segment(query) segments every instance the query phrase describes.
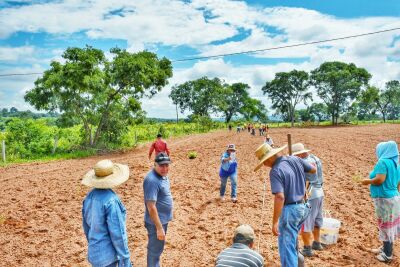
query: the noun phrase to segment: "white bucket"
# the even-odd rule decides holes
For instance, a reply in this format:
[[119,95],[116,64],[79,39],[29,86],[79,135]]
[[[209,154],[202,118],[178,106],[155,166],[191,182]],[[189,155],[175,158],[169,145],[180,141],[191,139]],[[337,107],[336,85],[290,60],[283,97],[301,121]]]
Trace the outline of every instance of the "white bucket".
[[323,220],[323,224],[320,230],[320,235],[321,243],[328,245],[334,244],[338,242],[337,241],[339,236],[339,231],[341,224],[342,223],[338,220],[333,218],[328,218],[324,217]]

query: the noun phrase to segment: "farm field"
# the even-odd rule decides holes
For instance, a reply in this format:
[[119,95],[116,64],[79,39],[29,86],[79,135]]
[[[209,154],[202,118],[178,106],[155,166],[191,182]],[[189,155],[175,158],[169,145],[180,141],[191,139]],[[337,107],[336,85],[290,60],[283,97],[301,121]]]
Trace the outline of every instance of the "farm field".
[[[272,209],[272,197],[268,181],[263,221],[261,226],[261,214],[263,182],[269,171],[266,167],[254,174],[253,169],[258,162],[253,152],[264,140],[259,136],[251,136],[247,131],[239,134],[225,130],[168,139],[173,163],[170,168],[171,189],[174,199],[174,220],[169,224],[166,247],[162,256],[162,266],[213,266],[217,255],[224,248],[230,245],[235,227],[244,223],[252,225],[256,232],[256,247],[261,232],[260,251],[268,266],[279,266],[277,239],[271,233]],[[87,246],[81,224],[81,213],[82,201],[89,189],[80,184],[81,178],[97,161],[107,158],[119,163],[129,164],[130,170],[130,180],[116,189],[127,209],[127,228],[132,261],[135,266],[145,266],[147,237],[143,221],[144,210],[142,180],[153,164],[147,159],[148,145],[141,145],[127,152],[79,159],[13,165],[0,169],[0,266],[90,266],[86,260]],[[322,159],[324,170],[325,208],[331,211],[332,216],[342,221],[339,243],[329,247],[311,259],[305,259],[308,266],[387,266],[378,262],[368,250],[379,245],[373,207],[368,188],[357,184],[353,178],[358,175],[366,176],[376,163],[375,146],[379,141],[394,140],[400,143],[400,124],[380,124],[367,126],[329,127],[300,129],[274,128],[269,131],[276,144],[285,145],[287,133],[291,133],[293,142],[302,142]],[[228,143],[236,143],[239,168],[238,191],[238,203],[234,204],[229,201],[218,202],[219,188],[219,158]],[[395,245],[395,258],[391,266],[400,266],[400,252],[398,241]],[[187,158],[188,151],[197,151],[199,157],[191,160]],[[230,193],[230,183],[226,191]]]

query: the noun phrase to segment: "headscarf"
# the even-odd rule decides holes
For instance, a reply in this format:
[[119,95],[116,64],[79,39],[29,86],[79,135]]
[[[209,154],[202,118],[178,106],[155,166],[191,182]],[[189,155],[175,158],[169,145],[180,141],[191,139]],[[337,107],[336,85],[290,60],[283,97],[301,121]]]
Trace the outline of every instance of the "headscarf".
[[399,152],[397,144],[395,141],[388,141],[386,142],[382,142],[377,145],[376,150],[376,154],[378,159],[393,159],[397,165],[399,162]]

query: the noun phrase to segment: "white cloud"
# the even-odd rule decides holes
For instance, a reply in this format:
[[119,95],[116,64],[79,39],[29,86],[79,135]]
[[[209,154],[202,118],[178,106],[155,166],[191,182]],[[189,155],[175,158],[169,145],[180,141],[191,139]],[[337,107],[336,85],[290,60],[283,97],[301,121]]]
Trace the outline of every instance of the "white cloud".
[[[136,52],[150,47],[152,51],[156,51],[159,45],[170,46],[188,46],[194,48],[203,56],[259,49],[352,35],[391,28],[400,27],[399,17],[365,17],[345,19],[302,8],[277,7],[267,8],[252,6],[243,1],[219,0],[194,0],[188,3],[176,0],[147,0],[127,2],[122,0],[92,1],[66,0],[55,2],[0,9],[0,38],[5,38],[18,31],[37,32],[45,32],[58,35],[68,35],[72,33],[85,32],[89,38],[96,39],[109,38],[126,40],[129,52]],[[230,57],[194,62],[190,67],[174,69],[174,75],[168,87],[154,97],[143,101],[143,107],[151,117],[175,117],[175,108],[168,97],[172,85],[206,76],[211,77],[219,77],[227,82],[245,82],[251,86],[251,96],[265,100],[260,89],[267,80],[272,80],[276,72],[296,69],[310,71],[326,61],[354,62],[357,66],[366,68],[373,76],[372,83],[380,85],[391,79],[400,79],[400,40],[394,43],[394,38],[400,36],[399,31],[338,41],[323,44],[269,51],[252,55],[258,58],[284,58],[288,60],[296,58],[307,58],[301,63],[255,64],[244,65],[232,62]],[[0,47],[0,61],[19,61],[32,64],[39,63],[43,66],[49,64],[49,58],[60,61],[62,50],[54,49],[45,60],[36,55],[41,48],[26,45],[19,47]],[[0,79],[0,106],[19,102],[24,105],[21,95],[33,85],[34,77]],[[21,93],[10,93],[11,88]],[[183,54],[182,58],[191,55]],[[245,36],[239,34],[245,32]],[[108,59],[110,54],[106,52]]]
[[6,61],[10,62],[22,60],[26,61],[28,57],[29,58],[32,58],[36,49],[32,46],[28,46],[14,47],[2,46],[4,47],[0,47],[0,61],[6,62]]

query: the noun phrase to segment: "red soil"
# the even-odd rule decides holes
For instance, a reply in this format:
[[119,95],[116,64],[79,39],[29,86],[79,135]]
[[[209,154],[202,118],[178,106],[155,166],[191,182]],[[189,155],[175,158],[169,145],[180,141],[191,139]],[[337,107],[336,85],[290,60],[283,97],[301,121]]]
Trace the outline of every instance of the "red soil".
[[[279,265],[277,239],[271,234],[272,198],[268,182],[263,222],[261,226],[261,213],[263,180],[268,174],[267,167],[254,174],[253,169],[257,163],[254,152],[263,139],[259,136],[253,137],[246,132],[238,134],[221,131],[168,140],[172,155],[173,163],[170,169],[170,177],[175,206],[174,219],[169,225],[166,247],[162,257],[163,266],[213,266],[217,255],[224,248],[230,245],[234,228],[241,223],[251,224],[255,228],[257,237],[261,234],[260,251],[269,267]],[[85,159],[15,165],[0,169],[0,266],[90,266],[86,260],[87,246],[81,224],[81,211],[82,201],[89,189],[80,184],[81,177],[99,160],[107,158],[130,166],[130,180],[116,190],[127,209],[127,227],[132,261],[137,266],[145,266],[147,237],[143,222],[144,206],[143,201],[142,180],[153,164],[147,159],[147,145],[124,153],[92,157]],[[331,211],[332,216],[342,221],[339,243],[317,254],[314,258],[305,260],[309,266],[387,266],[376,261],[368,249],[379,246],[378,233],[374,217],[374,211],[368,188],[355,183],[351,177],[359,173],[366,176],[376,162],[374,148],[379,141],[390,140],[400,141],[400,125],[383,124],[374,126],[300,129],[273,129],[269,132],[276,144],[283,145],[286,141],[286,134],[290,132],[294,142],[304,142],[323,162],[325,181],[325,208]],[[229,201],[218,203],[219,180],[218,176],[219,158],[228,143],[236,143],[239,168],[238,203],[234,204]],[[187,158],[187,153],[193,150],[198,151],[198,157],[192,161]],[[400,266],[400,261],[396,256],[392,266]],[[399,254],[396,246],[394,254]]]

